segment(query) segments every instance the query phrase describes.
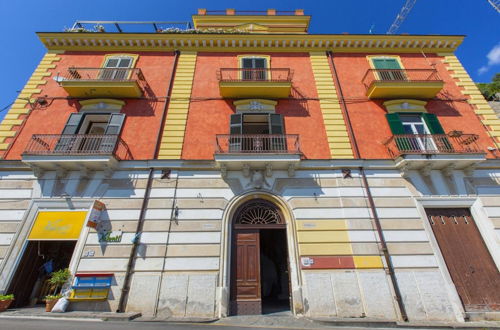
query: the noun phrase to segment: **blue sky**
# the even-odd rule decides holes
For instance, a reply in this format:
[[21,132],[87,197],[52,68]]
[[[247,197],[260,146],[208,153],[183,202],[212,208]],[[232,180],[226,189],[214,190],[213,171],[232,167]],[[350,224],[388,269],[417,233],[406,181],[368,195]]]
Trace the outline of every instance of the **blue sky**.
[[[306,14],[313,16],[309,33],[369,33],[371,28],[373,33],[385,33],[394,20],[406,0],[332,0],[328,1],[280,0],[227,1],[217,0],[204,1],[194,0],[173,1],[149,0],[136,1],[124,0],[87,0],[83,1],[65,0],[0,0],[0,38],[3,48],[0,52],[0,60],[2,64],[2,75],[0,79],[0,110],[12,103],[46,51],[34,32],[58,32],[72,25],[75,20],[83,20],[188,21],[198,8],[205,8],[215,10],[230,8],[241,10],[263,10],[270,8],[285,10],[304,9]],[[468,36],[456,53],[474,80],[481,82],[489,82],[494,73],[500,72],[500,16],[486,0],[419,0],[398,32],[416,34],[464,34]],[[6,111],[0,113],[1,120]]]

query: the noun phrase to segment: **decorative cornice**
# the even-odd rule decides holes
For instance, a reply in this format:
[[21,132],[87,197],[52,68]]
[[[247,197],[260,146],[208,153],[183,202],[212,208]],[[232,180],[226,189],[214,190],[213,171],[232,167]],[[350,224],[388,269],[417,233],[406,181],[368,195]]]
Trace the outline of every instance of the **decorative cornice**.
[[410,53],[421,52],[454,52],[458,46],[462,43],[464,36],[424,35],[340,35],[330,34],[320,35],[310,34],[304,35],[282,34],[222,34],[154,33],[105,33],[93,32],[89,33],[67,32],[39,32],[37,34],[42,42],[49,50],[80,51],[169,51],[173,50],[194,51],[236,51],[240,52],[249,51],[305,52],[316,51],[388,53],[386,52]]

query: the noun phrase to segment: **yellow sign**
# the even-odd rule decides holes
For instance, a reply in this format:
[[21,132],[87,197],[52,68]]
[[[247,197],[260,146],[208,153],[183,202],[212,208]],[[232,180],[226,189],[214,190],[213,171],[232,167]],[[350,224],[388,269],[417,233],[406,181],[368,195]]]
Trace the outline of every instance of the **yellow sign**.
[[81,229],[85,220],[87,213],[86,211],[47,211],[43,212],[39,212],[28,238],[30,240],[77,240],[80,235]]

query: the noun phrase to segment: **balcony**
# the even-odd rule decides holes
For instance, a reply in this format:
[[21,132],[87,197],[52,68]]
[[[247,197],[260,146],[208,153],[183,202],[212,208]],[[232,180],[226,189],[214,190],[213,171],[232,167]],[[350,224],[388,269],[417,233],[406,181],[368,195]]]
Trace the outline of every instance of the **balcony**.
[[444,83],[435,69],[369,69],[366,73],[362,81],[367,90],[366,95],[371,99],[395,99],[400,98],[427,99],[435,97],[443,88]]
[[55,78],[71,97],[92,98],[137,98],[142,96],[146,81],[140,69],[136,68],[81,68],[73,67],[68,69],[67,74]]
[[80,170],[84,168],[92,170],[103,170],[113,166],[119,160],[124,160],[131,159],[130,153],[126,144],[122,141],[118,135],[100,135],[78,134],[37,134],[32,136],[25,149],[22,155],[23,162],[43,170],[51,170],[61,168],[68,170]]
[[476,142],[479,137],[474,134],[464,134],[460,131],[452,131],[447,134],[403,134],[391,136],[384,144],[387,148],[389,153],[396,161],[401,166],[411,163],[411,169],[418,169],[429,165],[431,169],[442,169],[449,166],[459,169],[467,168],[485,159],[485,153],[479,147]]
[[273,169],[287,169],[300,161],[301,155],[299,136],[294,134],[278,135],[270,135],[262,134],[258,135],[252,134],[242,135],[216,135],[215,161],[229,169],[240,169],[245,164],[258,169],[271,165]]
[[221,96],[227,98],[237,98],[241,99],[250,98],[258,98],[271,99],[288,98],[291,92],[292,80],[292,73],[290,69],[286,68],[258,69],[221,68],[218,73],[219,86]]

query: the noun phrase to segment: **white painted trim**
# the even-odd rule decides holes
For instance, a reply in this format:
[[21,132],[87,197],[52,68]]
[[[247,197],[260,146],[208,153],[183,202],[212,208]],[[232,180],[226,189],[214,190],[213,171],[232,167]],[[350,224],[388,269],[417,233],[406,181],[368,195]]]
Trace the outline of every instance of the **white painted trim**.
[[478,198],[475,202],[470,208],[471,213],[473,217],[479,232],[498,270],[500,271],[500,251],[498,243],[500,240],[496,234],[495,229],[493,224],[490,220],[488,215],[483,205],[481,200]]

